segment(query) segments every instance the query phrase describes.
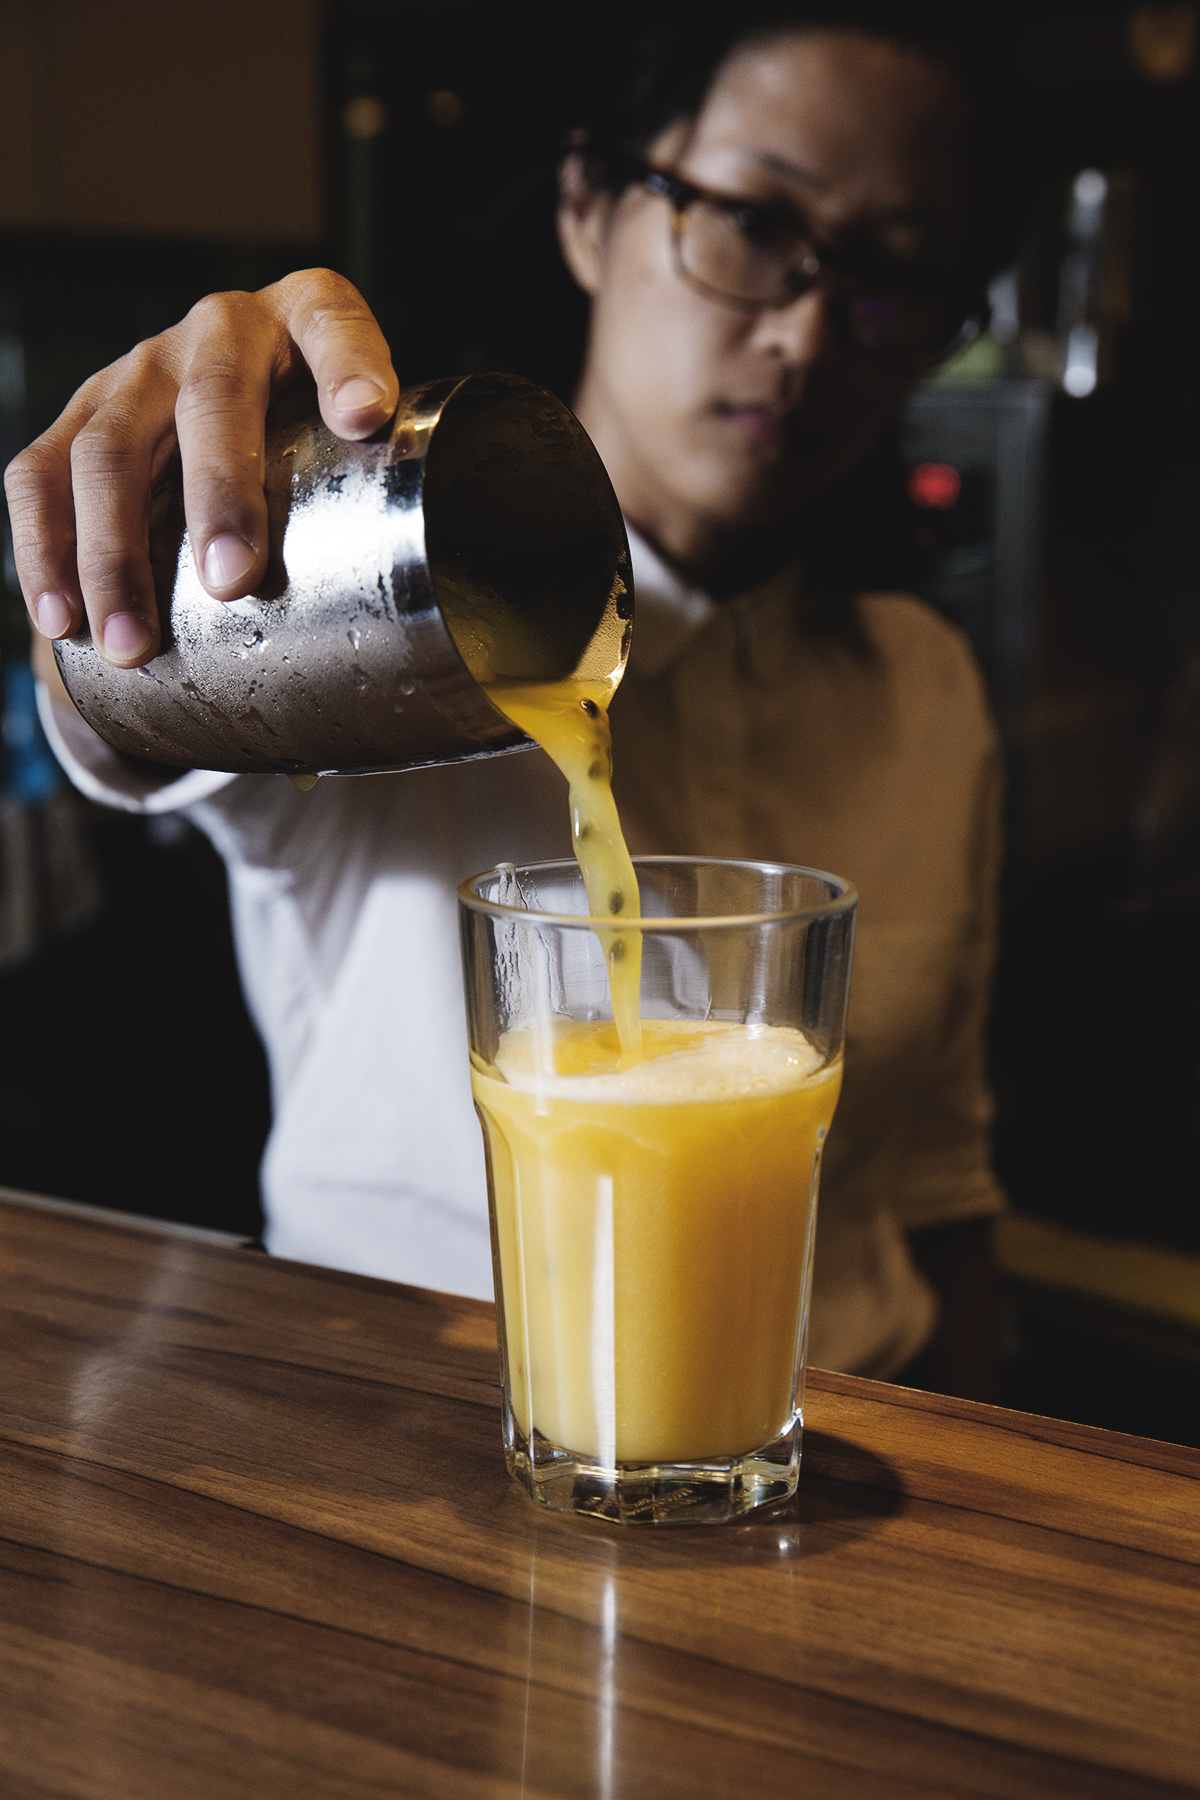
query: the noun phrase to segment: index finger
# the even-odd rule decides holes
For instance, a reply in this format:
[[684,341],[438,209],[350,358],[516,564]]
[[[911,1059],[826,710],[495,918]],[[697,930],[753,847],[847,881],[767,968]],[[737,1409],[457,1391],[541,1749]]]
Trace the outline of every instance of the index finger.
[[398,387],[385,341],[361,296],[341,277],[320,269],[292,275],[254,295],[233,293],[209,296],[190,313],[193,348],[174,412],[182,463],[187,524],[198,572],[210,595],[226,602],[253,593],[265,570],[268,550],[268,519],[263,487],[265,464],[264,424],[273,396],[288,388],[306,363],[316,381],[326,424],[346,439],[370,436],[388,422],[397,404]]
[[365,300],[347,280],[327,270],[310,270],[290,275],[274,287],[290,337],[315,380],[322,419],[333,432],[344,439],[359,440],[373,435],[387,425],[398,405],[399,386],[387,343]]

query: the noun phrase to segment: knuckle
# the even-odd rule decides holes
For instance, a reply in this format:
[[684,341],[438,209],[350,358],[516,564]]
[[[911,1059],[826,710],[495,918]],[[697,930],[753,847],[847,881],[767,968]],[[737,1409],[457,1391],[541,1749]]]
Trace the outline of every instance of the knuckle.
[[366,323],[366,315],[363,309],[350,304],[338,304],[331,302],[324,302],[309,308],[306,335],[320,343],[344,331],[347,327],[357,328]]
[[[54,571],[63,571],[73,564],[77,545],[77,539],[73,521],[64,521],[51,527],[44,518],[33,512],[21,513],[14,508],[10,514],[12,550],[20,583],[27,599],[31,598],[30,582],[35,586],[47,578],[55,580]],[[67,578],[60,573],[58,579]]]
[[115,367],[126,380],[131,379],[140,383],[159,380],[167,370],[169,362],[170,333],[163,333],[156,337],[145,340],[134,346]]
[[114,542],[97,542],[93,540],[81,546],[78,557],[78,569],[81,582],[91,598],[101,598],[112,595],[128,596],[141,591],[145,583],[147,568],[144,550],[140,553],[131,545]]
[[241,410],[262,385],[261,380],[253,379],[245,367],[227,356],[206,363],[202,369],[193,371],[181,383],[176,402],[176,420],[184,428],[201,420],[229,418]]
[[73,480],[91,483],[100,480],[126,475],[146,462],[146,446],[139,438],[135,422],[124,409],[113,404],[95,415],[75,436],[69,449]]
[[320,304],[325,297],[336,303],[357,303],[361,308],[364,304],[358,291],[348,279],[335,271],[325,267],[313,267],[290,273],[277,284],[277,291],[295,306],[305,307]]
[[42,437],[18,454],[6,467],[4,477],[5,492],[10,505],[21,506],[35,502],[41,495],[45,487],[63,472],[63,458],[60,449],[46,437]]
[[204,335],[232,333],[260,308],[255,296],[242,291],[226,291],[205,296],[194,304],[187,315],[186,323]]
[[92,376],[80,388],[59,422],[59,427],[70,427],[83,413],[85,425],[102,409],[111,404],[131,404],[136,397],[144,394],[161,380],[169,367],[169,359],[164,349],[169,333],[139,343],[117,360]]
[[221,531],[236,531],[254,545],[265,538],[265,503],[261,460],[247,454],[206,459],[188,470],[188,517],[194,538],[202,539]]
[[342,276],[327,270],[306,271],[298,279],[291,315],[294,329],[309,343],[318,347],[350,329],[360,336],[364,330],[375,330],[375,322],[367,304],[356,288]]
[[177,404],[185,416],[196,410],[207,411],[241,403],[264,390],[271,374],[280,330],[279,323],[260,296],[237,291],[206,296],[188,315],[191,332],[186,370],[182,373]]
[[187,474],[189,504],[196,503],[228,513],[232,506],[244,511],[247,493],[262,494],[262,455],[253,447],[225,442],[201,447],[189,460]]

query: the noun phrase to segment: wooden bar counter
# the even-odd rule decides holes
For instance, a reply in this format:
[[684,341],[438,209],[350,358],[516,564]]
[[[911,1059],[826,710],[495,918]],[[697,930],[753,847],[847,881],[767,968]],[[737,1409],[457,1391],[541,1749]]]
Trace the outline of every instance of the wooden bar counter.
[[541,1516],[506,1478],[501,1455],[491,1308],[296,1264],[169,1229],[142,1228],[10,1198],[0,1201],[0,1268],[4,1287],[0,1510],[0,1792],[6,1800],[380,1800],[528,1796],[590,1800],[688,1800],[765,1794],[848,1800],[933,1796],[1122,1797],[1200,1793],[1200,1452],[836,1376],[810,1376],[804,1467],[797,1501],[728,1527],[639,1531]]

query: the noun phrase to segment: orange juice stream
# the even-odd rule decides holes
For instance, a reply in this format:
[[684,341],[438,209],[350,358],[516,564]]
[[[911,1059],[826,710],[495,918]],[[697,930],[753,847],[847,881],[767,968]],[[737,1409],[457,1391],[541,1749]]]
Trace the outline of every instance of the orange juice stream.
[[[593,917],[605,920],[639,916],[639,894],[636,876],[622,832],[611,790],[612,752],[607,710],[613,691],[612,682],[575,679],[551,683],[488,682],[484,688],[492,702],[545,750],[568,780],[572,838]],[[596,927],[605,951],[614,1017],[623,1054],[636,1054],[642,1046],[639,1001],[641,958],[640,932]]]

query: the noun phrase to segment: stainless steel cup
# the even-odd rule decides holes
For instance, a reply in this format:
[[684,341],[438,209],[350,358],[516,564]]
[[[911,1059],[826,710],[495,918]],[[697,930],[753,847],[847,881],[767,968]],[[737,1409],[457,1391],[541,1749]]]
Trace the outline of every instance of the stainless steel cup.
[[301,774],[374,772],[455,760],[524,746],[525,738],[489,701],[479,681],[489,678],[556,680],[576,673],[618,680],[628,652],[633,594],[623,522],[602,461],[575,417],[552,396],[521,376],[484,373],[405,390],[389,434],[366,443],[343,443],[316,418],[272,428],[267,433],[265,487],[270,519],[272,565],[258,594],[230,604],[212,600],[199,582],[185,528],[179,465],[153,494],[149,540],[163,627],[162,651],[140,670],[120,670],[105,662],[87,634],[54,644],[63,679],[79,712],[108,743],[129,755],[172,767]]

